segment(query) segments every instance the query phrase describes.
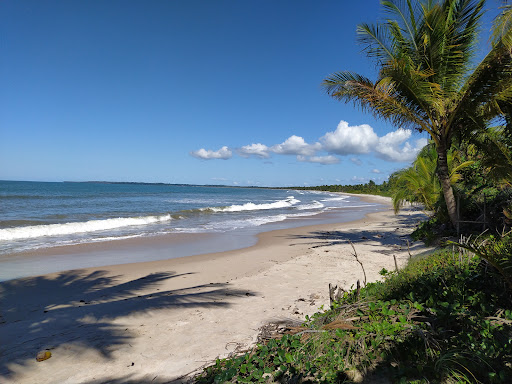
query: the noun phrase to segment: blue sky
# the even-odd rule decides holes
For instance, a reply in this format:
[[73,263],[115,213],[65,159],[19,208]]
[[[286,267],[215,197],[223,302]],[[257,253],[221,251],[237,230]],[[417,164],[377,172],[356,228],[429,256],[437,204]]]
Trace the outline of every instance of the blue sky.
[[[41,1],[5,0],[0,3],[0,28],[2,55],[0,62],[0,180],[74,181],[97,180],[271,186],[287,186],[354,183],[385,180],[393,171],[407,166],[426,139],[416,133],[404,132],[357,109],[329,98],[320,87],[321,81],[332,72],[350,69],[374,78],[375,69],[356,43],[356,25],[363,22],[374,22],[382,15],[378,0],[352,2],[327,0],[317,1],[232,0],[140,1]],[[496,0],[487,3],[497,8]]]

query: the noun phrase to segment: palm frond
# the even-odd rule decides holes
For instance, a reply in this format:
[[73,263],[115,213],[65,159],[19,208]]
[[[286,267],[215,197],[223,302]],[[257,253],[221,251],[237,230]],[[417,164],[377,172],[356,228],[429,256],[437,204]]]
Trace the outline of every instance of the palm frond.
[[461,180],[462,176],[459,172],[472,165],[476,162],[472,160],[468,160],[461,163],[451,168],[450,177],[450,181],[453,185],[454,184]]
[[390,16],[397,16],[398,20],[396,23],[400,31],[404,31],[406,33],[406,37],[402,40],[410,42],[415,51],[417,48],[415,39],[416,33],[416,19],[417,9],[414,8],[410,0],[403,1],[397,0],[392,1],[382,1],[381,4],[386,12],[390,14]]
[[500,114],[502,110],[494,108],[500,100],[509,98],[512,87],[512,57],[503,44],[499,44],[492,47],[490,51],[475,69],[471,76],[468,77],[459,94],[456,106],[450,113],[446,127],[447,131],[454,128],[466,126],[470,119],[476,119],[476,115],[484,113],[485,120],[490,120]]
[[363,47],[363,51],[370,57],[376,59],[379,64],[387,61],[393,59],[393,52],[392,48],[389,44],[389,31],[384,25],[378,24],[373,25],[367,24],[359,24],[356,30],[359,42]]
[[421,48],[424,52],[422,65],[432,68],[435,74],[432,81],[440,84],[446,92],[458,92],[469,69],[468,64],[472,58],[476,42],[477,31],[482,14],[483,0],[476,3],[470,0],[446,0],[429,8],[424,10],[424,23],[418,33],[421,37]]
[[412,38],[415,36],[417,20],[416,22],[419,7],[414,7],[410,0],[382,0],[381,4],[385,12],[392,16],[397,16],[404,31],[407,31],[408,36]]
[[467,250],[485,260],[497,270],[511,290],[512,288],[512,235],[510,232],[499,238],[492,237],[480,242],[476,241],[476,240],[468,244],[466,243],[449,241],[448,243]]
[[411,127],[415,129],[430,131],[429,127],[422,118],[422,112],[414,103],[400,95],[396,90],[396,84],[388,78],[384,78],[374,83],[371,80],[353,72],[345,71],[335,73],[329,76],[323,81],[322,85],[327,93],[334,98],[340,101],[347,102],[351,102],[372,113],[376,116],[391,121],[392,123],[402,127]]
[[395,183],[395,187],[392,198],[394,209],[396,214],[406,202],[416,203],[421,203],[426,211],[433,211],[441,195],[442,190],[436,174],[437,161],[435,147],[431,145],[427,145],[420,153],[411,167],[401,170],[394,174]]
[[491,36],[493,44],[496,45],[501,43],[507,47],[512,47],[512,5],[506,5],[501,8],[501,12],[495,20],[493,25],[492,36]]
[[486,170],[488,178],[497,182],[503,185],[512,185],[512,137],[508,137],[504,127],[489,128],[485,133],[475,133],[471,138],[472,143],[476,148],[481,160],[482,167]]

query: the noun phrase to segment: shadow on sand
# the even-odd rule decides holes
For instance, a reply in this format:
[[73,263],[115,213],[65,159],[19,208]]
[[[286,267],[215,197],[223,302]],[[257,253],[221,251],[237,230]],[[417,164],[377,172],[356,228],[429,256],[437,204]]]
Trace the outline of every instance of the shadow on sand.
[[189,275],[170,272],[155,273],[129,281],[119,282],[119,276],[110,276],[104,271],[86,272],[77,270],[60,273],[54,279],[43,276],[9,281],[0,283],[0,338],[1,342],[0,367],[0,376],[7,377],[13,374],[13,367],[18,371],[30,361],[34,361],[37,353],[41,350],[55,348],[65,344],[73,345],[80,350],[93,349],[107,359],[117,347],[123,344],[128,344],[135,335],[125,328],[113,322],[113,318],[163,308],[194,307],[227,307],[226,296],[246,295],[251,293],[228,288],[226,284],[211,284],[195,286],[182,289],[162,291],[158,288],[163,281]]
[[[379,252],[385,254],[392,254],[397,250],[407,250],[408,244],[411,252],[424,244],[421,242],[413,242],[409,235],[410,233],[405,233],[401,228],[408,228],[411,233],[420,220],[424,219],[424,215],[412,215],[414,216],[398,215],[396,219],[397,226],[390,230],[388,223],[382,223],[377,228],[370,230],[365,230],[364,227],[342,231],[315,231],[302,235],[287,236],[289,238],[299,240],[311,240],[310,244],[312,248],[317,248],[326,247],[351,242],[353,243],[357,251],[357,243],[371,241],[368,245],[379,248]],[[390,249],[388,250],[382,249],[382,245]]]

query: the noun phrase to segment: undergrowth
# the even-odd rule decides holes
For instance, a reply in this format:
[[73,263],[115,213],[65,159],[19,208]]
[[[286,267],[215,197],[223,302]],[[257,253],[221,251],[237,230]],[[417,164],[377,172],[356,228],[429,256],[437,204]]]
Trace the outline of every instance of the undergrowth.
[[[284,335],[257,346],[247,354],[229,359],[219,359],[196,378],[196,383],[253,382],[313,383],[338,383],[356,381],[372,373],[387,377],[393,382],[404,383],[503,383],[512,382],[512,310],[511,293],[501,273],[483,259],[470,253],[454,249],[441,251],[428,257],[412,261],[402,271],[390,273],[384,270],[385,281],[371,283],[357,292],[348,292],[328,310],[323,310],[306,319],[303,326],[293,330],[294,335]],[[510,236],[499,241],[512,244]]]

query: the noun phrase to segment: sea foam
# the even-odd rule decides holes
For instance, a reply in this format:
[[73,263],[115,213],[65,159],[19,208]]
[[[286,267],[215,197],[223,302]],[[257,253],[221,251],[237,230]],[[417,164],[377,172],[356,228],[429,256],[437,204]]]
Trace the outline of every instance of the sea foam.
[[236,212],[258,210],[266,210],[284,208],[291,207],[301,202],[298,200],[293,197],[295,196],[290,196],[285,199],[276,201],[271,203],[267,203],[257,204],[251,202],[241,205],[233,205],[226,207],[216,207],[204,209],[205,210],[209,210],[215,212]]
[[313,201],[311,204],[307,204],[303,205],[297,207],[298,210],[303,210],[320,209],[326,206],[325,205],[317,201]]
[[108,230],[131,226],[137,226],[168,221],[172,220],[171,215],[156,216],[136,217],[122,218],[116,218],[100,220],[92,220],[84,222],[74,222],[59,224],[54,224],[30,226],[0,229],[0,241],[4,241],[33,238],[48,236],[56,236],[99,231]]

